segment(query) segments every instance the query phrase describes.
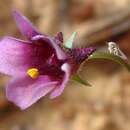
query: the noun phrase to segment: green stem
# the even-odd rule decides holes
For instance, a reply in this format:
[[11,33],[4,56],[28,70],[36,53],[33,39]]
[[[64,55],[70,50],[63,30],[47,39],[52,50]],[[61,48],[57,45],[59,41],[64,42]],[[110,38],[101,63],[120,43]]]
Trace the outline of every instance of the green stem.
[[96,52],[92,54],[88,59],[89,60],[100,60],[104,59],[105,60],[110,60],[115,62],[123,66],[130,72],[130,64],[128,64],[126,60],[125,60],[120,57],[110,53],[100,52]]

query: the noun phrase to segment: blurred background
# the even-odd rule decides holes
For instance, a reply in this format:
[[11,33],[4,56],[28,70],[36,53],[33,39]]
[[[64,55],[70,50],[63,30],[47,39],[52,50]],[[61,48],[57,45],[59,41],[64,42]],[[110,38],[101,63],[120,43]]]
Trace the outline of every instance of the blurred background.
[[[61,96],[54,100],[50,100],[47,98],[43,98],[38,102],[28,109],[24,111],[22,111],[13,104],[7,101],[5,97],[4,86],[8,80],[8,78],[0,74],[0,130],[130,130],[130,74],[123,68],[116,64],[109,61],[91,61],[84,64],[80,70],[80,73],[82,77],[90,82],[94,86],[90,87],[86,87],[74,82],[70,82]],[[59,31],[62,31],[64,35],[64,42],[75,30],[78,34],[75,44],[76,47],[91,46],[95,46],[102,49],[106,46],[108,41],[112,41],[117,42],[121,49],[128,57],[130,60],[130,0],[0,0],[0,36],[9,35],[17,37],[22,37],[17,28],[11,14],[12,9],[17,9],[25,15],[37,26],[40,31],[53,36]]]

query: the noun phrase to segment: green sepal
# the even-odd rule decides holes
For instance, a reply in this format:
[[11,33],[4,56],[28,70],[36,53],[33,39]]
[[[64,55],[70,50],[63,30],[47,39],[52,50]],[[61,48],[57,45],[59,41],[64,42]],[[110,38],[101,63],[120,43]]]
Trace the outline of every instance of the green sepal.
[[88,59],[89,60],[104,60],[102,59],[106,60],[110,60],[115,62],[123,66],[124,67],[130,72],[130,64],[127,63],[127,61],[116,55],[110,53],[100,52],[96,52],[92,54]]
[[86,81],[81,78],[78,74],[76,74],[72,76],[72,80],[73,80],[83,85],[91,87],[92,85]]
[[75,32],[73,32],[69,39],[65,42],[65,47],[71,49],[72,49],[74,41],[75,38],[77,33]]

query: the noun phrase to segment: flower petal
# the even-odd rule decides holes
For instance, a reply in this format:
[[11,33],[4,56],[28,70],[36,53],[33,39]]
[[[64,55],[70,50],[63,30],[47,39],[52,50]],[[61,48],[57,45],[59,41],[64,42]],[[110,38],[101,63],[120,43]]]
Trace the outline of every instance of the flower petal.
[[15,10],[14,12],[13,10],[13,15],[17,25],[19,28],[22,34],[30,40],[32,37],[40,34],[37,30],[28,19],[19,12]]
[[63,43],[63,36],[62,32],[58,32],[55,37],[57,43],[59,44]]
[[52,99],[58,96],[60,96],[66,86],[68,82],[70,77],[70,72],[71,74],[70,70],[71,72],[71,68],[69,64],[68,63],[64,63],[61,67],[61,71],[62,69],[65,73],[63,79],[63,80],[60,86],[57,86],[54,90],[50,95],[51,100]]
[[63,60],[66,59],[67,56],[64,51],[59,44],[57,44],[56,40],[54,40],[56,39],[48,36],[40,35],[36,35],[38,36],[35,36],[31,39],[35,42],[41,42],[42,44],[42,42],[47,44],[51,46],[52,48],[49,49],[53,49],[55,51],[56,55],[59,60]]
[[61,45],[56,44],[54,39],[49,37],[47,37],[43,40],[47,40],[51,45],[54,49],[56,53],[57,57],[59,60],[63,60],[67,58],[67,57],[64,51],[60,46]]
[[0,72],[1,72],[5,74],[12,75],[18,75],[26,72],[28,68],[33,67],[39,67],[39,66],[44,64],[47,59],[51,54],[49,54],[53,52],[49,51],[45,51],[47,50],[46,45],[45,48],[42,44],[42,46],[35,44],[29,44],[29,42],[27,42],[10,37],[4,37],[0,42]]
[[25,109],[29,107],[38,100],[42,97],[49,93],[49,92],[53,90],[57,83],[57,81],[51,81],[51,79],[47,76],[39,76],[39,78],[37,79],[33,79],[27,76],[23,76],[21,77],[20,77],[13,79],[7,87],[6,90],[6,95],[9,101],[13,102],[15,104],[22,109]]
[[63,60],[66,59],[66,56],[64,52],[61,48],[59,48],[61,47],[54,43],[54,42],[51,38],[50,40],[51,42],[53,47],[55,48],[55,51],[57,55],[57,57],[59,60]]

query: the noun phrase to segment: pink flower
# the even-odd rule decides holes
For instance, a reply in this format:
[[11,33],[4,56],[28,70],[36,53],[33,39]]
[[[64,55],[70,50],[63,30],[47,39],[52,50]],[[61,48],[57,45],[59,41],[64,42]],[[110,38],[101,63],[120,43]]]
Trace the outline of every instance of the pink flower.
[[5,36],[0,42],[0,72],[8,75],[12,76],[12,80],[11,80],[6,88],[6,95],[9,101],[14,103],[22,109],[26,109],[42,97],[50,93],[50,99],[60,96],[72,75],[76,72],[79,65],[84,60],[91,54],[95,51],[95,48],[89,47],[91,48],[84,48],[80,49],[78,48],[70,49],[63,47],[62,42],[63,44],[63,36],[60,31],[55,37],[51,37],[40,33],[29,21],[28,19],[18,12],[14,10],[13,14],[17,24],[21,32],[27,39],[27,41],[21,40],[11,37]]

